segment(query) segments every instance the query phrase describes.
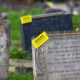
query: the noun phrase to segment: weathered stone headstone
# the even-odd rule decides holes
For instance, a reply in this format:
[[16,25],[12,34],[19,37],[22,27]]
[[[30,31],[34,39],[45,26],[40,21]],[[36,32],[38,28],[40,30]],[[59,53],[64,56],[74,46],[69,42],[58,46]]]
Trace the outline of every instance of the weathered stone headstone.
[[8,67],[9,60],[9,56],[8,52],[9,54],[10,41],[9,37],[10,33],[10,29],[9,31],[10,27],[9,25],[11,24],[9,22],[5,20],[6,21],[2,20],[0,22],[0,80],[8,80],[8,69],[9,65]]
[[37,50],[33,48],[35,47],[32,48],[33,56],[33,62],[34,74],[35,80],[80,80],[80,32],[65,32],[61,33],[60,32],[56,33],[53,33],[48,35],[50,39],[38,49]]
[[31,39],[33,36],[37,36],[38,35],[44,31],[50,31],[48,32],[53,31],[57,31],[72,30],[73,29],[72,20],[72,15],[69,13],[64,13],[60,12],[62,13],[56,13],[46,14],[34,16],[32,18],[32,22],[31,23],[21,24],[21,31],[22,37],[23,47],[26,51],[27,50],[31,52]]

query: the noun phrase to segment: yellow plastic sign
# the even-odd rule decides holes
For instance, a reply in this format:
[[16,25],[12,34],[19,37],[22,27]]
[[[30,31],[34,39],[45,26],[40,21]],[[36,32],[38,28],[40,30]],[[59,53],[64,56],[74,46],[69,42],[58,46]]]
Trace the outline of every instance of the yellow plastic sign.
[[50,7],[52,7],[54,5],[53,2],[49,2],[46,4]]
[[33,45],[35,49],[37,49],[46,42],[49,38],[46,32],[44,32],[39,35],[39,36],[32,40],[32,45]]
[[25,16],[21,17],[21,24],[24,24],[32,22],[32,16],[30,15]]

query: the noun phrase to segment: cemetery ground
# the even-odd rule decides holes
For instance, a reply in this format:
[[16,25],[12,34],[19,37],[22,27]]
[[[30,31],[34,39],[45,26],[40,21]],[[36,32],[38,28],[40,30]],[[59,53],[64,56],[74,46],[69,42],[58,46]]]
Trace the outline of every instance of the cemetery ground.
[[[10,26],[11,30],[11,38],[10,36],[11,41],[10,54],[10,58],[13,59],[18,59],[31,60],[32,59],[30,55],[26,55],[26,57],[22,49],[21,44],[21,40],[20,25],[20,17],[24,15],[31,15],[29,14],[34,15],[42,14],[44,12],[42,8],[39,8],[33,7],[25,10],[21,10],[13,11],[9,9],[4,9],[0,8],[0,11],[3,12],[7,12],[9,16],[9,20],[11,21],[11,28]],[[32,73],[28,73],[23,75],[11,72],[10,74],[9,72],[9,80],[33,80],[33,74]],[[79,19],[80,15],[77,16],[73,16],[74,30],[79,29],[80,29],[80,17]],[[28,54],[28,52],[25,53]]]
[[9,80],[33,80],[33,73],[29,73],[25,74],[24,75],[15,73],[14,75],[14,73],[10,73],[9,76]]

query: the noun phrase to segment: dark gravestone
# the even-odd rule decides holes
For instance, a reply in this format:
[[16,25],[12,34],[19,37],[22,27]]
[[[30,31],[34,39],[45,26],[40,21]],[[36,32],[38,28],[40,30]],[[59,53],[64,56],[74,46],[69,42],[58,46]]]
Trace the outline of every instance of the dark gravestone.
[[32,47],[33,51],[32,49],[33,56],[33,60],[34,76],[35,80],[80,80],[80,32],[66,33],[66,32],[64,33],[59,33],[49,34],[49,40],[38,49],[37,50],[33,48]]
[[23,24],[21,27],[22,37],[23,43],[23,47],[26,51],[27,50],[31,51],[31,39],[33,36],[37,36],[38,35],[44,31],[48,31],[46,32],[51,31],[57,31],[72,30],[73,29],[72,24],[72,15],[67,13],[54,13],[56,14],[52,13],[50,14],[46,14],[37,16],[33,16],[33,21],[30,23]]

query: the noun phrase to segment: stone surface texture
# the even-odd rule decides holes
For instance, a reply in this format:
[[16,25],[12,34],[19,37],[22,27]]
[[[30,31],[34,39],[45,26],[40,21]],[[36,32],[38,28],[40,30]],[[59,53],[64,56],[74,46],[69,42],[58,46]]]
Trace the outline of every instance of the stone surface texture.
[[9,57],[9,53],[10,41],[9,36],[10,38],[10,22],[9,22],[6,20],[0,20],[0,80],[8,80],[8,69]]
[[50,38],[46,43],[42,45],[39,49],[35,50],[34,47],[32,48],[33,56],[33,60],[34,76],[35,80],[80,80],[80,32],[71,32],[65,33],[67,32],[61,33],[60,32],[58,33],[49,34],[49,38]]

